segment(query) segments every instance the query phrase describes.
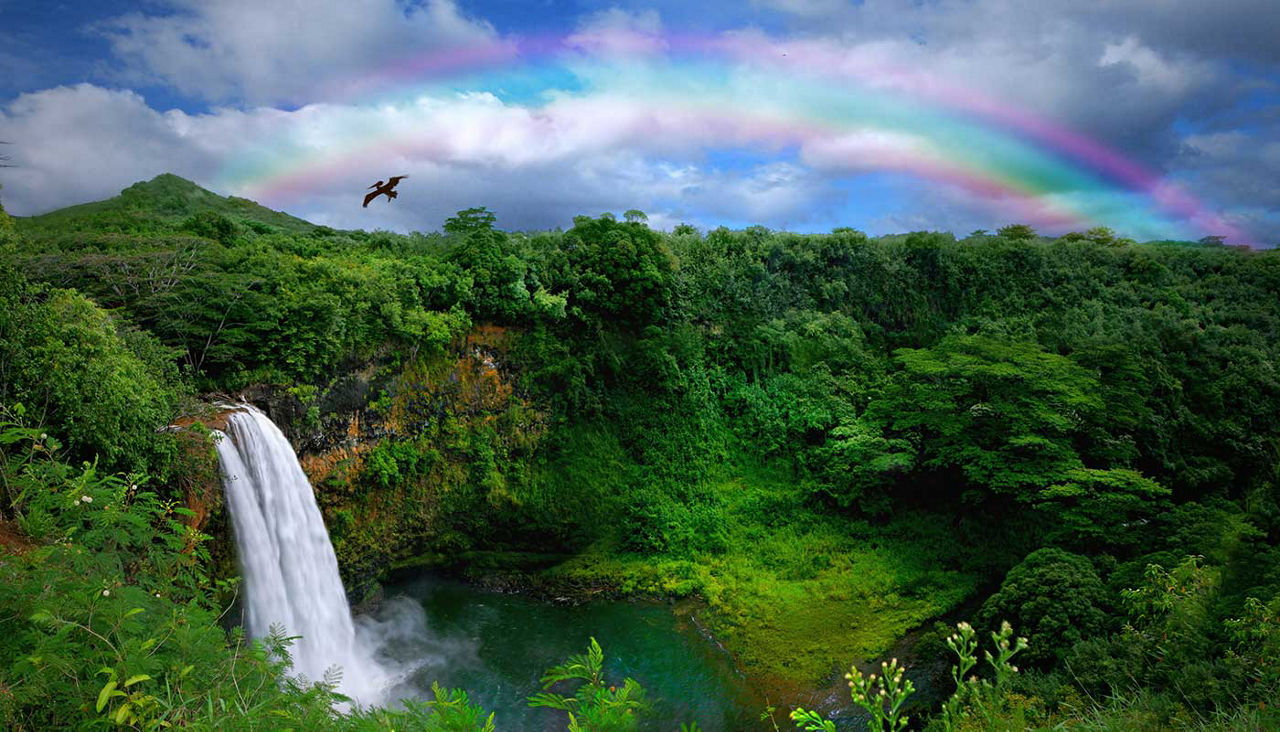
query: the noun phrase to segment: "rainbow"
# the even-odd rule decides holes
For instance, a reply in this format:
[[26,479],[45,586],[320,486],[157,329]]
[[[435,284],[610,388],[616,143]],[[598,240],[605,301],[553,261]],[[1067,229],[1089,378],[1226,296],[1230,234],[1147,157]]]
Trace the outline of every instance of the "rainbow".
[[[407,57],[369,74],[328,84],[315,93],[327,105],[350,112],[339,144],[287,131],[230,159],[220,176],[224,186],[271,202],[291,198],[352,175],[370,160],[442,165],[484,155],[483,145],[444,141],[433,125],[442,106],[427,101],[478,89],[570,89],[520,104],[505,105],[485,96],[477,138],[529,135],[521,125],[553,138],[587,120],[599,120],[605,140],[620,145],[669,140],[671,157],[695,157],[702,151],[727,147],[795,152],[802,164],[843,176],[879,171],[902,173],[954,187],[1006,217],[1056,231],[1106,225],[1124,234],[1149,237],[1219,235],[1241,242],[1248,237],[1187,193],[1114,150],[1054,122],[941,79],[815,41],[781,42],[754,33],[704,36],[619,32],[510,39]],[[357,113],[370,107],[395,109],[405,123],[396,125]],[[529,138],[531,148],[546,149],[545,140]]]

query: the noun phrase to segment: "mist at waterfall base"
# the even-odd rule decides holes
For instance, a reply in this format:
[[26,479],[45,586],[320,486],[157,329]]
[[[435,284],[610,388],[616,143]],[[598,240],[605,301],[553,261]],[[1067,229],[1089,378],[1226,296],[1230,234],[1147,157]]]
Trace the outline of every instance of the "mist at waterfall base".
[[632,675],[645,686],[652,704],[644,720],[661,728],[677,728],[681,722],[697,721],[705,730],[756,728],[765,703],[735,669],[729,655],[702,636],[694,625],[659,604],[601,602],[569,607],[484,590],[456,581],[421,574],[400,576],[386,587],[388,598],[374,615],[352,618],[340,577],[336,558],[310,485],[287,438],[265,414],[250,406],[237,406],[216,444],[244,580],[245,623],[250,636],[266,637],[274,623],[296,638],[290,650],[293,675],[317,682],[333,667],[342,669],[337,690],[362,706],[393,704],[407,698],[428,698],[431,683],[466,689],[473,701],[496,713],[495,720],[503,729],[563,729],[563,712],[527,707],[527,697],[541,689],[541,672],[572,654],[585,652],[590,637],[597,637],[606,652],[606,670],[611,681]]
[[290,649],[293,675],[311,681],[326,680],[326,672],[339,671],[338,691],[361,705],[374,705],[421,694],[406,682],[419,664],[411,660],[392,661],[382,650],[400,644],[427,650],[426,625],[421,605],[407,600],[388,603],[378,619],[353,620],[339,573],[337,561],[311,487],[287,438],[265,414],[250,406],[240,406],[229,416],[226,434],[216,440],[227,506],[230,511],[244,583],[245,624],[251,637],[266,637],[274,625],[295,638]]

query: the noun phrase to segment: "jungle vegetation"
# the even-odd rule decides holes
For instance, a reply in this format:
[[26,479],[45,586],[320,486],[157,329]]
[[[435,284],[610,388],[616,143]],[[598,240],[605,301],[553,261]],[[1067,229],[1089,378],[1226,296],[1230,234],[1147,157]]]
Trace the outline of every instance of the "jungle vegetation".
[[[1280,255],[1201,242],[1133,242],[1101,229],[1049,239],[1022,225],[960,237],[932,231],[871,238],[852,228],[807,236],[762,228],[653,231],[639,212],[576,217],[567,231],[507,232],[485,207],[459,212],[437,233],[337,232],[166,176],[128,188],[118,198],[26,219],[0,218],[0,722],[7,728],[324,726],[481,729],[489,718],[455,689],[405,711],[333,712],[332,688],[281,681],[287,638],[252,643],[218,623],[235,578],[220,570],[213,542],[190,522],[192,487],[208,483],[210,445],[198,433],[163,429],[214,396],[266,388],[293,401],[300,425],[321,425],[342,380],[362,369],[382,375],[360,407],[403,423],[371,447],[359,470],[337,471],[316,487],[346,572],[372,582],[392,564],[429,554],[451,558],[557,553],[537,581],[609,587],[620,593],[701,597],[715,614],[714,631],[750,671],[816,687],[852,661],[876,660],[905,632],[962,611],[975,629],[965,636],[940,623],[916,644],[920,656],[969,658],[981,685],[961,669],[952,702],[912,713],[916,723],[952,728],[1261,728],[1280,724],[1273,702],[1280,692]],[[500,400],[481,409],[404,415],[392,384],[436,383],[481,327],[502,332]],[[973,644],[1007,623],[1027,638],[1015,668],[1001,652],[980,665]],[[620,694],[563,666],[548,674],[584,680],[593,700]],[[375,524],[366,507],[392,496],[401,517]],[[600,711],[584,729],[616,729],[636,719]],[[544,706],[573,707],[549,691]]]

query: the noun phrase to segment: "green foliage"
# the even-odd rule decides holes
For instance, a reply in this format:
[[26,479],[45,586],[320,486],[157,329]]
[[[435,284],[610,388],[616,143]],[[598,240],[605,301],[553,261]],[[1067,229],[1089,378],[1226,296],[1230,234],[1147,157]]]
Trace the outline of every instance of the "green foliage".
[[1052,536],[1057,542],[1075,546],[1094,547],[1104,546],[1131,547],[1140,543],[1144,533],[1142,529],[1154,516],[1169,508],[1167,500],[1170,490],[1132,470],[1122,469],[1104,470],[1079,468],[1067,471],[1066,478],[1069,482],[1049,486],[1036,497],[1034,505],[1052,516]]
[[1072,445],[1072,435],[1103,406],[1097,395],[1097,383],[1067,358],[1047,353],[1035,344],[999,341],[979,336],[948,337],[930,349],[901,349],[894,356],[901,368],[869,410],[874,417],[884,420],[895,434],[902,434],[917,445],[925,468],[957,470],[975,492],[1010,493],[1023,498],[1082,465]]
[[431,692],[433,698],[427,702],[409,699],[403,701],[404,709],[395,711],[379,708],[359,710],[335,726],[357,730],[421,730],[425,732],[495,732],[494,713],[488,713],[480,707],[472,703],[466,692],[458,689],[446,689],[433,682]]
[[466,236],[478,232],[492,231],[497,216],[485,207],[479,207],[458,212],[455,216],[446,220],[443,226],[444,231],[450,234]]
[[[471,285],[466,302],[468,309],[488,319],[509,323],[529,314],[532,303],[532,296],[526,283],[527,264],[513,251],[509,238],[502,232],[492,229],[486,220],[469,220],[446,229],[463,238],[461,244],[450,253],[449,260],[470,278]],[[546,308],[549,295],[544,290],[542,307]]]
[[575,218],[573,227],[563,236],[569,268],[564,274],[569,295],[571,314],[590,323],[606,321],[636,328],[663,321],[670,315],[675,284],[676,260],[658,233],[637,222],[620,223],[610,218],[593,219],[579,216]]
[[[958,730],[1003,728],[1002,722],[1008,715],[1007,693],[1019,669],[1010,662],[1014,656],[1028,648],[1028,639],[1020,637],[1015,640],[1009,622],[1002,623],[999,631],[990,633],[995,654],[988,650],[982,653],[991,671],[991,679],[969,674],[978,663],[976,652],[978,647],[977,634],[968,623],[961,622],[945,642],[957,656],[957,662],[950,670],[956,689],[942,704],[941,714],[930,722],[928,729]],[[892,732],[906,728],[910,722],[903,706],[915,691],[914,683],[905,677],[905,668],[894,658],[881,664],[879,674],[865,675],[855,664],[846,675],[854,702],[868,714],[868,729],[872,732]],[[797,708],[789,715],[799,728],[811,732],[836,732],[835,724],[815,711]]]
[[1002,622],[999,630],[990,634],[996,653],[984,649],[983,656],[990,670],[990,677],[980,678],[969,673],[978,663],[976,652],[978,645],[977,634],[968,623],[961,622],[957,626],[957,632],[948,637],[947,644],[957,656],[957,662],[950,672],[956,689],[943,704],[942,713],[928,728],[939,727],[944,730],[987,729],[1001,728],[1010,711],[1008,692],[1018,668],[1010,662],[1015,655],[1029,648],[1029,640],[1023,637],[1013,638],[1012,626],[1007,622]]
[[[294,394],[307,449],[350,445],[334,425],[360,424],[359,451],[336,464],[318,489],[346,574],[368,587],[391,561],[413,551],[454,555],[474,549],[583,550],[554,576],[623,592],[703,596],[713,628],[748,669],[814,684],[841,658],[881,654],[905,630],[951,609],[1027,555],[983,608],[982,621],[1013,620],[1033,638],[1026,658],[1044,672],[1010,678],[959,726],[1176,726],[1195,719],[1266,727],[1268,711],[1255,705],[1275,690],[1274,599],[1280,591],[1280,423],[1279,256],[1187,242],[1135,243],[1102,228],[1048,240],[1022,224],[962,239],[930,231],[872,238],[848,226],[806,237],[762,228],[652,231],[641,212],[577,218],[569,232],[503,233],[487,208],[458,212],[439,234],[333,231],[162,175],[112,200],[0,223],[0,398],[48,427],[9,443],[58,450],[90,467],[11,469],[2,512],[47,545],[4,566],[27,595],[4,595],[13,639],[56,634],[69,649],[84,633],[69,625],[19,627],[37,599],[125,648],[139,617],[170,617],[152,605],[115,628],[98,608],[89,620],[84,598],[107,604],[133,587],[186,593],[182,632],[213,625],[201,573],[177,568],[202,550],[190,536],[175,556],[158,515],[183,488],[174,440],[163,429],[186,391]],[[13,689],[55,695],[58,718],[83,721],[108,683],[101,719],[197,726],[204,717],[182,706],[193,688],[226,702],[222,723],[278,714],[292,726],[442,724],[450,704],[334,717],[322,690],[289,689],[251,646],[210,633],[177,698],[172,670],[122,661],[99,643],[75,670]],[[475,352],[494,361],[498,392],[448,366]],[[265,690],[254,701],[225,690],[229,658]],[[45,720],[0,687],[0,721]],[[100,546],[101,567],[65,547]],[[337,389],[355,371],[368,392]],[[1195,567],[1177,566],[1186,554],[1205,556]],[[498,352],[483,343],[500,324]]]
[[906,727],[909,720],[902,710],[902,705],[915,691],[914,683],[903,677],[904,669],[895,658],[888,662],[882,663],[879,676],[872,674],[866,677],[855,665],[845,676],[849,683],[853,701],[871,714],[869,728],[877,731],[895,732]]
[[997,235],[1006,239],[1015,240],[1021,240],[1032,239],[1036,236],[1036,232],[1031,226],[1023,224],[1011,224],[1001,228],[997,231]]
[[1135,646],[1158,663],[1176,659],[1184,664],[1209,652],[1211,645],[1208,626],[1212,618],[1209,600],[1219,581],[1218,573],[1207,570],[1200,565],[1200,558],[1192,556],[1170,570],[1156,564],[1148,565],[1143,583],[1137,587],[1125,590],[1121,594],[1131,624],[1128,629]]
[[5,402],[24,404],[36,418],[54,426],[75,455],[83,459],[99,458],[105,467],[127,470],[164,470],[171,440],[155,432],[173,416],[180,390],[172,352],[162,347],[148,334],[129,331],[117,319],[74,291],[46,289],[32,284],[0,265],[0,395]]
[[238,229],[237,225],[225,215],[211,210],[206,210],[193,215],[182,223],[181,228],[197,236],[215,240],[224,245],[232,244],[236,236]]
[[5,211],[2,200],[0,202],[0,245],[7,243],[13,235],[14,226],[12,217]]
[[[606,686],[603,651],[595,639],[591,638],[587,653],[572,655],[564,664],[549,668],[541,679],[544,691],[529,697],[529,706],[561,710],[568,713],[570,732],[602,732],[636,729],[638,724],[638,713],[644,710],[644,690],[634,679],[627,677],[620,688],[615,685]],[[569,695],[549,691],[552,687],[562,683],[575,684]]]
[[1032,649],[1027,653],[1027,662],[1045,665],[1060,657],[1078,641],[1095,636],[1105,630],[1108,622],[1108,598],[1101,582],[1088,558],[1054,548],[1044,548],[1031,554],[1007,574],[999,590],[985,602],[979,615],[981,623],[993,627],[999,621],[1007,620],[1025,629]]

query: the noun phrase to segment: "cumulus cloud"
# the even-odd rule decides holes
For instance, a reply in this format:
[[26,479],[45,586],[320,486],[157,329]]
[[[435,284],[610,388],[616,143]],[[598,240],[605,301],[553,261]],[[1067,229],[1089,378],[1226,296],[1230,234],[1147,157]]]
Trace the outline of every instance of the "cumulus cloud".
[[[1260,117],[1274,111],[1280,64],[1280,44],[1275,43],[1275,29],[1280,26],[1280,4],[1270,0],[1240,0],[1229,3],[1207,3],[1196,0],[1085,0],[1068,3],[1029,3],[1022,0],[972,0],[828,2],[824,0],[753,0],[754,4],[781,12],[802,44],[822,49],[828,64],[859,75],[885,68],[901,69],[883,74],[887,85],[941,88],[951,85],[1063,125],[1116,149],[1170,180],[1181,183],[1246,231],[1276,233],[1275,203],[1269,194],[1280,171],[1267,157],[1229,154],[1205,135],[1221,133],[1261,151],[1280,141],[1276,125],[1260,124]],[[1258,102],[1259,95],[1272,100],[1270,106]]]
[[[349,194],[392,168],[414,170],[411,185],[403,188],[396,206],[375,211],[381,225],[403,230],[433,228],[455,210],[485,204],[499,213],[502,225],[523,229],[562,226],[578,214],[641,208],[650,214],[652,223],[729,219],[778,225],[808,221],[833,193],[832,180],[793,163],[771,162],[725,171],[703,165],[704,148],[729,139],[750,140],[752,131],[708,124],[694,112],[657,108],[640,100],[606,94],[583,97],[564,97],[536,110],[504,102],[490,94],[467,94],[450,97],[420,97],[397,107],[366,108],[326,106],[297,110],[291,129],[307,129],[305,140],[280,167],[303,169],[305,191],[292,192],[290,176],[245,177],[237,192],[283,207],[292,206],[331,225],[368,227],[369,217]],[[310,159],[335,159],[351,143],[332,131],[352,128],[373,131],[367,147],[358,149],[324,181],[309,179]],[[280,141],[267,146],[280,150]]]
[[188,121],[182,112],[156,113],[139,94],[129,91],[113,91],[86,84],[22,95],[0,113],[0,138],[12,143],[13,168],[5,170],[5,204],[12,213],[23,215],[116,195],[125,185],[169,171],[190,177],[207,177],[216,165],[214,156],[199,136],[191,136]]
[[[1240,94],[1240,74],[1214,45],[1195,42],[1179,30],[1187,18],[1208,16],[1210,7],[1196,0],[1162,0],[1158,10],[1135,0],[1087,0],[1049,5],[1011,0],[942,0],[922,4],[883,0],[839,4],[820,13],[794,11],[793,0],[757,0],[776,9],[793,11],[795,28],[838,48],[852,60],[869,56],[926,73],[937,84],[954,83],[1062,123],[1127,150],[1154,165],[1178,145],[1171,126],[1176,119],[1229,105]],[[1220,34],[1231,28],[1243,35],[1255,36],[1258,24],[1275,28],[1280,21],[1280,4],[1247,2],[1212,8],[1214,19],[1205,26]]]
[[1280,120],[1265,123],[1247,132],[1236,129],[1187,135],[1176,159],[1177,177],[1191,186],[1216,192],[1217,197],[1234,202],[1226,217],[1232,224],[1245,231],[1254,232],[1262,238],[1262,242],[1273,246],[1280,245],[1280,188],[1275,184],[1280,178]]
[[433,0],[406,8],[394,0],[314,0],[286,3],[257,0],[166,0],[159,6],[167,12],[131,13],[99,26],[125,67],[124,78],[166,84],[191,97],[216,102],[241,102],[249,104],[297,104],[315,101],[314,95],[335,79],[355,79],[394,60],[453,47],[494,42],[496,36],[490,24],[466,17],[453,0]]
[[[653,134],[663,126],[682,124],[640,104],[610,98],[566,99],[539,110],[507,104],[487,93],[415,98],[402,104],[373,107],[313,104],[293,111],[220,109],[204,114],[153,111],[139,94],[83,84],[24,95],[0,112],[0,139],[14,139],[22,166],[6,172],[6,205],[14,214],[29,215],[67,205],[108,197],[134,182],[172,171],[224,194],[244,195],[319,223],[343,228],[433,230],[457,210],[483,204],[498,212],[505,227],[532,229],[568,225],[574,215],[641,208],[652,214],[654,223],[726,219],[782,225],[807,221],[835,195],[828,180],[798,165],[772,162],[727,172],[698,165],[701,150],[717,132],[703,125],[690,125],[702,134],[673,147],[675,135]],[[361,191],[374,179],[412,170],[394,205],[360,206]],[[260,175],[228,163],[262,163],[271,170]],[[352,130],[373,134],[364,145],[352,145]]]
[[[150,12],[129,14],[97,28],[111,40],[123,78],[161,84],[203,101],[230,103],[201,114],[152,110],[138,94],[82,85],[24,95],[0,113],[0,139],[12,138],[28,166],[5,177],[10,208],[29,213],[112,194],[135,180],[171,170],[226,193],[245,195],[332,226],[429,230],[458,208],[489,204],[515,229],[563,225],[575,214],[642,207],[654,222],[757,222],[776,227],[828,220],[842,207],[847,178],[883,169],[939,177],[950,148],[966,145],[961,114],[942,137],[929,135],[929,122],[864,115],[862,130],[843,119],[838,128],[799,133],[789,115],[803,98],[787,71],[845,74],[862,86],[995,117],[1029,113],[1108,144],[1229,212],[1228,219],[1277,232],[1273,143],[1280,144],[1280,124],[1262,125],[1237,103],[1251,94],[1274,93],[1275,78],[1237,68],[1242,57],[1265,70],[1278,56],[1256,28],[1280,17],[1279,5],[1245,0],[1209,14],[1190,0],[1161,0],[1165,13],[1152,13],[1136,0],[1089,0],[1052,7],[1013,0],[894,1],[756,0],[789,16],[793,33],[768,35],[754,28],[726,29],[722,48],[743,51],[725,74],[685,78],[662,72],[669,38],[656,11],[613,8],[583,16],[567,40],[566,68],[577,78],[568,88],[543,87],[535,104],[514,103],[482,83],[472,93],[431,92],[356,106],[325,92],[380,69],[454,47],[515,49],[484,20],[468,17],[454,0],[322,0],[306,5],[239,1],[162,0]],[[1018,219],[1026,203],[968,187],[959,171],[950,184],[911,179],[914,193],[886,197],[884,221],[916,228],[962,228]],[[397,205],[359,209],[357,191],[381,176],[412,172]],[[707,150],[748,149],[755,164],[716,169]],[[1133,200],[1085,201],[1087,207],[1121,217]],[[1201,38],[1167,16],[1180,13],[1203,24]],[[1233,28],[1240,34],[1238,50],[1222,42]],[[295,167],[302,178],[271,174]]]
[[801,160],[815,168],[841,172],[848,171],[868,171],[909,168],[921,161],[931,158],[941,158],[929,141],[918,136],[895,131],[871,129],[809,140],[801,147],[800,154]]

